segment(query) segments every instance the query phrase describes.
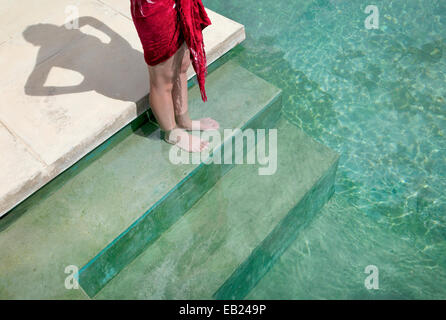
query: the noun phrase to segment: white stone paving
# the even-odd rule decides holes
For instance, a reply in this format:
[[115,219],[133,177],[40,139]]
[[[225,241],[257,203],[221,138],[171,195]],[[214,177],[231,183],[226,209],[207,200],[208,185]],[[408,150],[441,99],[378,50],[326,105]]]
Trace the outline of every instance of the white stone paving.
[[[4,0],[0,5],[0,68],[2,72],[0,79],[0,196],[0,217],[15,206],[145,111],[148,105],[137,104],[148,95],[148,77],[140,43],[130,17],[129,0],[28,0],[25,6],[17,0]],[[207,9],[212,25],[205,29],[204,34],[208,63],[211,63],[243,40],[245,36],[243,26]],[[79,7],[80,29],[67,29],[64,24],[68,15],[65,10],[70,4]],[[191,68],[188,76],[194,76]]]

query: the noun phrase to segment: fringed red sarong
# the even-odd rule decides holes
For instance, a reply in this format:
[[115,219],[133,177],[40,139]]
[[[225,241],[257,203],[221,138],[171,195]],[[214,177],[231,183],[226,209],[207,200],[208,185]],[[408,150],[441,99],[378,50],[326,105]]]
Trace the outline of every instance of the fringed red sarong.
[[196,73],[201,94],[203,101],[207,100],[205,89],[205,78],[207,71],[207,67],[206,58],[203,41],[202,30],[206,27],[211,24],[201,0],[131,0],[131,11],[133,20],[144,50],[144,57],[147,64],[152,66],[164,61],[171,57],[181,46],[185,40],[189,50],[193,67]]

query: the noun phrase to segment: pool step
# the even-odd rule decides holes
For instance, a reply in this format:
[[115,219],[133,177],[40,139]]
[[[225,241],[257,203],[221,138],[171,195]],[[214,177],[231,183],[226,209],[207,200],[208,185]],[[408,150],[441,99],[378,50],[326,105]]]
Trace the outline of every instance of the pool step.
[[282,118],[277,124],[277,171],[272,175],[259,175],[258,169],[264,165],[237,165],[223,177],[180,219],[128,266],[117,275],[95,298],[99,299],[239,299],[245,297],[297,235],[302,228],[306,226],[334,192],[334,179],[338,161],[338,154],[316,142]]
[[[17,207],[13,213],[0,221],[0,298],[87,298],[94,295],[111,279],[188,210],[233,165],[189,164],[176,165],[169,161],[169,153],[173,147],[159,140],[159,131],[153,123],[147,122],[137,129],[125,128],[129,133],[125,136],[109,140],[96,152],[92,153]],[[263,128],[273,126],[279,117],[281,108],[281,91],[229,60],[207,76],[208,103],[202,103],[198,87],[189,89],[189,100],[192,117],[207,116],[218,119],[222,128]],[[83,290],[67,290],[64,286],[66,275],[63,270],[70,264],[80,269],[79,280]],[[220,143],[222,149],[227,140]]]
[[[159,195],[150,199],[153,203],[148,210],[80,270],[79,281],[82,287],[89,296],[94,296],[102,287],[158,237],[181,216],[221,177],[233,166],[233,161],[229,164],[190,164],[184,165],[172,164],[169,160],[169,146],[158,140],[158,131],[151,135],[148,139],[157,139],[156,145],[162,144],[166,152],[156,149],[149,152],[152,161],[161,162],[161,167],[153,168],[155,175],[152,180],[163,184],[156,186]],[[196,90],[191,95],[191,114],[194,119],[204,115],[218,119],[222,128],[219,132],[223,133],[223,128],[267,128],[272,126],[279,117],[281,108],[280,91],[232,62],[228,62],[222,66],[207,79],[208,93],[213,96],[206,104],[202,103],[195,94]],[[163,181],[164,176],[172,174],[170,181]],[[222,146],[212,145],[217,150]],[[230,141],[233,136],[223,143]]]

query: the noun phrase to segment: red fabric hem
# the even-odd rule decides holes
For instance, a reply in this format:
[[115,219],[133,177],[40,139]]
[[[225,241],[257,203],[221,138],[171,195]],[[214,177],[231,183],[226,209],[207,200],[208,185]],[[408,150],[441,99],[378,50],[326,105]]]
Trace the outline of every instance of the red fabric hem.
[[165,54],[159,58],[149,63],[146,58],[145,56],[144,58],[146,63],[150,66],[154,66],[167,60],[173,56],[179,49],[183,44],[185,42],[183,38],[183,41],[178,44],[175,46],[170,47],[170,50]]
[[163,0],[163,2],[142,0],[131,0],[132,18],[143,46],[145,62],[150,66],[154,66],[165,61],[174,55],[185,41],[191,54],[190,55],[192,65],[196,73],[201,94],[203,101],[207,100],[205,89],[205,79],[207,72],[207,65],[202,32],[211,22],[206,12],[201,0]]

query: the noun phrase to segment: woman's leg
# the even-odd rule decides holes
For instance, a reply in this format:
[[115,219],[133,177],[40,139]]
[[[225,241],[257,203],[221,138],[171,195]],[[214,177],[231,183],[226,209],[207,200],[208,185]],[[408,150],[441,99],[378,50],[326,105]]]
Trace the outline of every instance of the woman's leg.
[[179,49],[176,54],[171,57],[167,60],[154,66],[149,66],[150,86],[150,93],[149,98],[150,102],[150,106],[162,131],[164,131],[166,136],[165,140],[171,143],[176,143],[180,148],[192,152],[202,151],[208,144],[208,142],[202,140],[198,137],[191,135],[185,131],[177,128],[175,120],[174,106],[172,98],[172,90],[173,90],[176,72],[176,65],[175,63],[178,59]]
[[154,66],[149,66],[150,85],[149,104],[162,131],[169,131],[176,127],[173,105],[171,96],[173,85],[174,73],[173,60],[174,62],[173,56],[167,60]]
[[188,100],[187,77],[187,72],[191,63],[189,50],[185,42],[177,52],[174,62],[175,66],[174,81],[172,91],[172,96],[174,107],[175,120],[178,127],[190,130],[215,130],[219,128],[218,122],[210,118],[205,118],[197,120],[191,120],[188,111]]

